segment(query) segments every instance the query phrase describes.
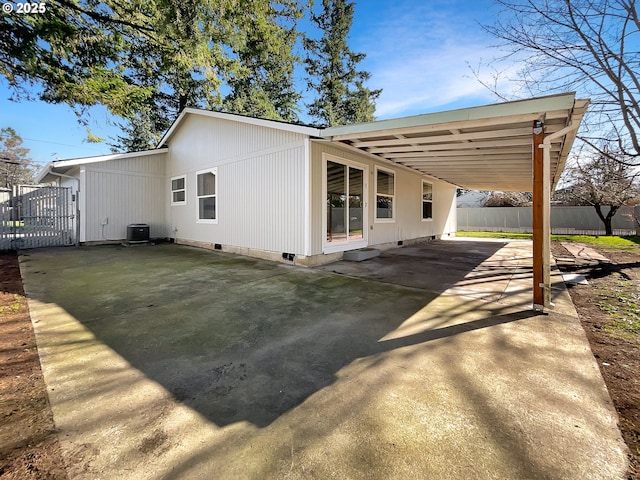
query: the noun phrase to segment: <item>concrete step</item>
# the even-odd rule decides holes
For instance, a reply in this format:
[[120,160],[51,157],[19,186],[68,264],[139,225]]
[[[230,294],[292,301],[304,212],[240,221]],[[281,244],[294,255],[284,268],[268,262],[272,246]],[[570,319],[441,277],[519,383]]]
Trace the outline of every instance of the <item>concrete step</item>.
[[372,258],[376,257],[380,255],[380,250],[372,248],[363,248],[363,249],[348,251],[344,253],[343,259],[347,261],[351,261],[360,262]]

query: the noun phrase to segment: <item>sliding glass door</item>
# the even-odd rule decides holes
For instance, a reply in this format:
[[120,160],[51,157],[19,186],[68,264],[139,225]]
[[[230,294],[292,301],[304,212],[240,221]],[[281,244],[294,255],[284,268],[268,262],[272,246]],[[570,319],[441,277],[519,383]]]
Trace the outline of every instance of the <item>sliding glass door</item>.
[[[326,246],[337,251],[352,248],[358,248],[366,245],[366,167],[343,163],[333,160],[326,160]],[[345,245],[349,248],[339,248]]]

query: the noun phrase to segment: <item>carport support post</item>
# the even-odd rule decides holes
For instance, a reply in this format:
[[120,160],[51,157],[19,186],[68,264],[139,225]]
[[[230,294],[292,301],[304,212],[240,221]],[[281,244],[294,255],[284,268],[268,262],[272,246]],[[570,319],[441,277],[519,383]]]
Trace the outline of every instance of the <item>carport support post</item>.
[[550,161],[547,149],[542,148],[544,137],[544,123],[540,120],[535,120],[533,124],[532,142],[533,178],[533,210],[532,214],[533,240],[533,309],[539,311],[543,311],[545,307],[550,306],[550,294],[549,290],[550,276],[550,167]]

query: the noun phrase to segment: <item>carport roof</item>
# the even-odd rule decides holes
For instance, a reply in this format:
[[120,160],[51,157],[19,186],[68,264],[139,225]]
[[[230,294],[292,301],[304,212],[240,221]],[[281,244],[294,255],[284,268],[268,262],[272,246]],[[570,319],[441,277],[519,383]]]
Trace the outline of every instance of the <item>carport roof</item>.
[[551,183],[556,186],[589,101],[575,98],[575,93],[562,94],[504,103],[345,126],[331,127],[323,130],[322,134],[324,138],[419,171],[424,174],[473,190],[532,191],[532,131],[533,121],[541,119],[544,123],[545,136],[557,132],[572,124],[575,128],[552,140],[551,155]]

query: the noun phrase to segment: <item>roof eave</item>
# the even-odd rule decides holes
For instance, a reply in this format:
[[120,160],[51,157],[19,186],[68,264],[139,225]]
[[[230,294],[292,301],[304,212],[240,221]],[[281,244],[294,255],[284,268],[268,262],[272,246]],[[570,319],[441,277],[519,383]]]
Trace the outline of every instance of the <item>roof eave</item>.
[[411,127],[420,127],[439,124],[461,122],[518,115],[533,115],[553,110],[572,109],[575,99],[575,92],[568,93],[502,103],[410,116],[373,122],[325,128],[322,133],[324,138],[331,138],[344,135],[367,133]]
[[323,129],[314,127],[283,122],[246,116],[230,113],[213,111],[187,107],[179,115],[158,143],[157,148],[164,147],[173,134],[184,120],[185,117],[190,114],[249,124],[306,135],[306,136],[319,138],[323,136]]

